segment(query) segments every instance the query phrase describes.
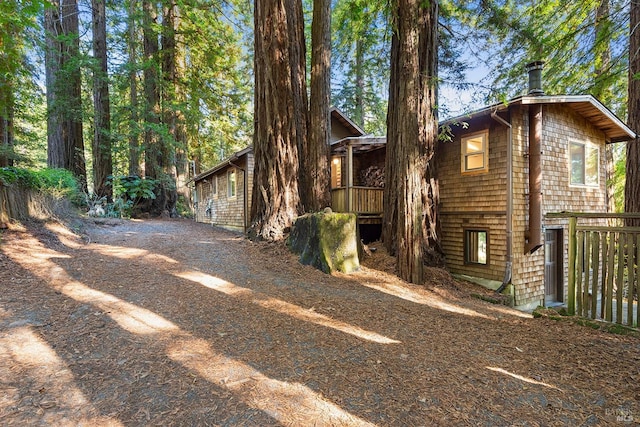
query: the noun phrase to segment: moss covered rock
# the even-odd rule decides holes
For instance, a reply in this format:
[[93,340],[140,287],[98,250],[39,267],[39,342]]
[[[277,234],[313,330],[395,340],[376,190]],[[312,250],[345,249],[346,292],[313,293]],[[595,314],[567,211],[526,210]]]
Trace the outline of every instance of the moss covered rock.
[[287,244],[292,251],[300,256],[300,263],[307,265],[311,265],[326,273],[337,271],[348,273],[355,271],[360,268],[358,252],[358,235],[356,215],[347,213],[335,213],[328,211],[304,215],[297,218],[292,228]]

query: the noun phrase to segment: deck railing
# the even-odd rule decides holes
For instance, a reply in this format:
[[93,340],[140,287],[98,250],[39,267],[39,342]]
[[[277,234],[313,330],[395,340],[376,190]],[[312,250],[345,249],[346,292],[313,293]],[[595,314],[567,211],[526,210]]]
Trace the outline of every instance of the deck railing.
[[[563,216],[569,219],[568,272],[568,311],[570,315],[576,314],[594,319],[598,319],[634,327],[638,327],[638,296],[640,253],[640,227],[628,227],[623,225],[626,218],[640,218],[638,214],[602,214],[564,213],[552,215],[557,218]],[[590,224],[579,224],[579,220],[584,219],[598,220],[596,225]]]
[[331,190],[332,208],[335,212],[352,212],[360,214],[381,214],[383,211],[383,189],[370,187],[357,187],[343,188],[335,188]]

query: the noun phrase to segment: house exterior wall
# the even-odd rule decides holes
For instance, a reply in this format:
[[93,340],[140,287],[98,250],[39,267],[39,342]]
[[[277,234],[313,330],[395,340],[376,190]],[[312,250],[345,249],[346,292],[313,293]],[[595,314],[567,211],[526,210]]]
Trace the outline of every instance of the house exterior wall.
[[[564,219],[546,219],[545,214],[553,212],[570,211],[593,212],[606,212],[606,174],[605,135],[565,105],[543,105],[542,145],[543,149],[542,157],[543,229],[563,228],[563,243],[561,248],[563,255],[563,289],[566,302],[567,280],[568,221]],[[525,236],[528,225],[528,191],[529,187],[528,164],[528,111],[526,107],[515,107],[512,113],[518,132],[514,132],[514,186],[513,273],[512,282],[514,286],[516,305],[531,307],[544,304],[544,284],[545,250],[544,246],[532,254],[524,254]],[[593,144],[599,148],[599,185],[595,187],[570,185],[569,144],[571,140]]]
[[[439,144],[436,161],[440,192],[441,239],[449,270],[455,274],[466,275],[491,281],[503,281],[506,262],[506,171],[508,129],[489,117],[485,116],[479,119],[470,120],[467,129],[455,128],[453,141]],[[563,105],[543,105],[542,157],[543,229],[559,228],[563,230],[563,289],[566,297],[568,222],[563,219],[545,219],[545,213],[567,211],[606,212],[606,163],[604,134],[568,107]],[[515,305],[524,308],[531,308],[544,303],[545,253],[544,246],[532,254],[524,253],[529,220],[529,163],[528,152],[529,136],[528,107],[519,105],[510,106],[509,121],[512,125],[513,165],[512,266],[511,281],[514,287]],[[599,147],[599,186],[570,186],[569,143],[573,141],[589,143]],[[461,170],[461,136],[489,130],[489,171],[474,175],[462,175]],[[466,229],[488,230],[488,265],[464,264],[464,233]]]
[[[471,276],[500,282],[504,275],[506,256],[506,153],[508,133],[507,128],[495,121],[487,118],[488,120],[470,121],[467,129],[455,128],[452,142],[439,142],[437,153],[436,164],[440,198],[441,240],[448,268],[452,273]],[[488,130],[488,169],[487,173],[461,174],[461,137],[484,130]],[[465,264],[464,253],[464,232],[468,229],[488,231],[488,260],[486,265],[472,264]]]
[[[220,169],[211,175],[195,183],[199,200],[196,211],[196,221],[211,224],[232,230],[243,231],[248,224],[248,217],[252,190],[253,176],[253,154],[249,153],[232,162],[236,166],[228,165]],[[236,170],[236,196],[229,196],[228,175],[231,170]],[[212,190],[217,186],[215,194]],[[245,208],[247,217],[245,222]],[[215,179],[216,185],[212,184]]]

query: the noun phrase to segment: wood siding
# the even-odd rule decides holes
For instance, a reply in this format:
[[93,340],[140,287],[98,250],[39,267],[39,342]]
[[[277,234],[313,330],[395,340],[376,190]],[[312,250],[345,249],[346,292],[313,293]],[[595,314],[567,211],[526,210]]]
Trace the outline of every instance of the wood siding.
[[[251,198],[253,174],[253,153],[248,153],[232,163],[238,167],[228,165],[196,183],[196,190],[198,199],[196,209],[196,221],[210,224],[233,230],[244,231],[248,224],[248,212]],[[236,195],[231,197],[228,194],[228,182],[227,175],[232,169],[236,169]],[[218,188],[216,194],[212,192],[214,179]],[[245,208],[247,218],[245,223]],[[245,178],[248,182],[245,187]]]
[[[542,190],[543,196],[542,215],[550,212],[571,211],[606,212],[606,206],[604,134],[568,107],[560,105],[544,105],[543,109],[542,162]],[[525,236],[528,226],[528,190],[529,186],[528,165],[528,112],[526,107],[515,107],[512,113],[512,120],[514,124],[514,169],[513,262],[512,284],[514,284],[516,304],[522,306],[544,305],[544,270],[545,264],[544,247],[532,254],[524,254]],[[569,186],[569,144],[572,140],[592,143],[600,148],[599,187]],[[563,228],[562,254],[566,254],[568,242],[567,220],[544,218],[542,228]],[[568,262],[565,256],[563,262],[565,279]],[[563,283],[566,298],[567,283]]]
[[[502,281],[506,257],[506,154],[508,133],[506,128],[488,117],[487,120],[471,121],[467,129],[454,129],[454,139],[450,142],[440,142],[437,151],[437,174],[440,186],[441,238],[448,268],[452,273],[461,274],[497,281]],[[461,137],[489,129],[488,160],[488,173],[461,174]],[[489,257],[486,265],[465,264],[464,255],[464,229],[484,230],[488,232]]]
[[[467,129],[454,128],[454,140],[439,144],[437,158],[437,166],[441,200],[442,245],[446,255],[447,265],[451,272],[500,282],[504,276],[506,260],[506,186],[507,128],[489,117],[469,120]],[[568,107],[561,105],[543,105],[542,162],[542,188],[543,196],[542,213],[566,211],[606,212],[605,136],[591,124]],[[511,106],[509,119],[513,128],[513,227],[512,276],[516,306],[533,306],[544,302],[544,247],[531,254],[525,254],[526,235],[529,219],[528,106]],[[569,186],[569,144],[571,140],[590,143],[600,147],[599,187]],[[489,129],[489,172],[466,175],[461,174],[461,153],[460,136]],[[464,264],[464,229],[488,230],[489,236],[489,259],[487,265]],[[564,228],[563,253],[567,253],[567,221],[560,219],[543,219],[543,228]],[[567,259],[563,263],[566,278]]]

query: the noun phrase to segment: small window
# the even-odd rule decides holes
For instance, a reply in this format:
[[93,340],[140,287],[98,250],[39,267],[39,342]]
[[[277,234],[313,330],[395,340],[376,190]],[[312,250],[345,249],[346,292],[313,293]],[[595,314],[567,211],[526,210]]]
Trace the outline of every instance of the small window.
[[488,131],[484,131],[479,133],[461,137],[461,173],[488,172]]
[[465,258],[465,264],[477,264],[486,265],[488,261],[488,232],[485,230],[465,230],[464,240]]
[[211,179],[211,193],[214,198],[217,198],[217,194],[218,190],[217,185],[217,177],[215,176],[214,175]]
[[595,145],[571,141],[569,145],[570,179],[570,185],[587,186],[597,187],[599,184],[599,148]]
[[227,172],[227,183],[228,197],[235,197],[236,195],[237,174],[235,169],[233,169]]

